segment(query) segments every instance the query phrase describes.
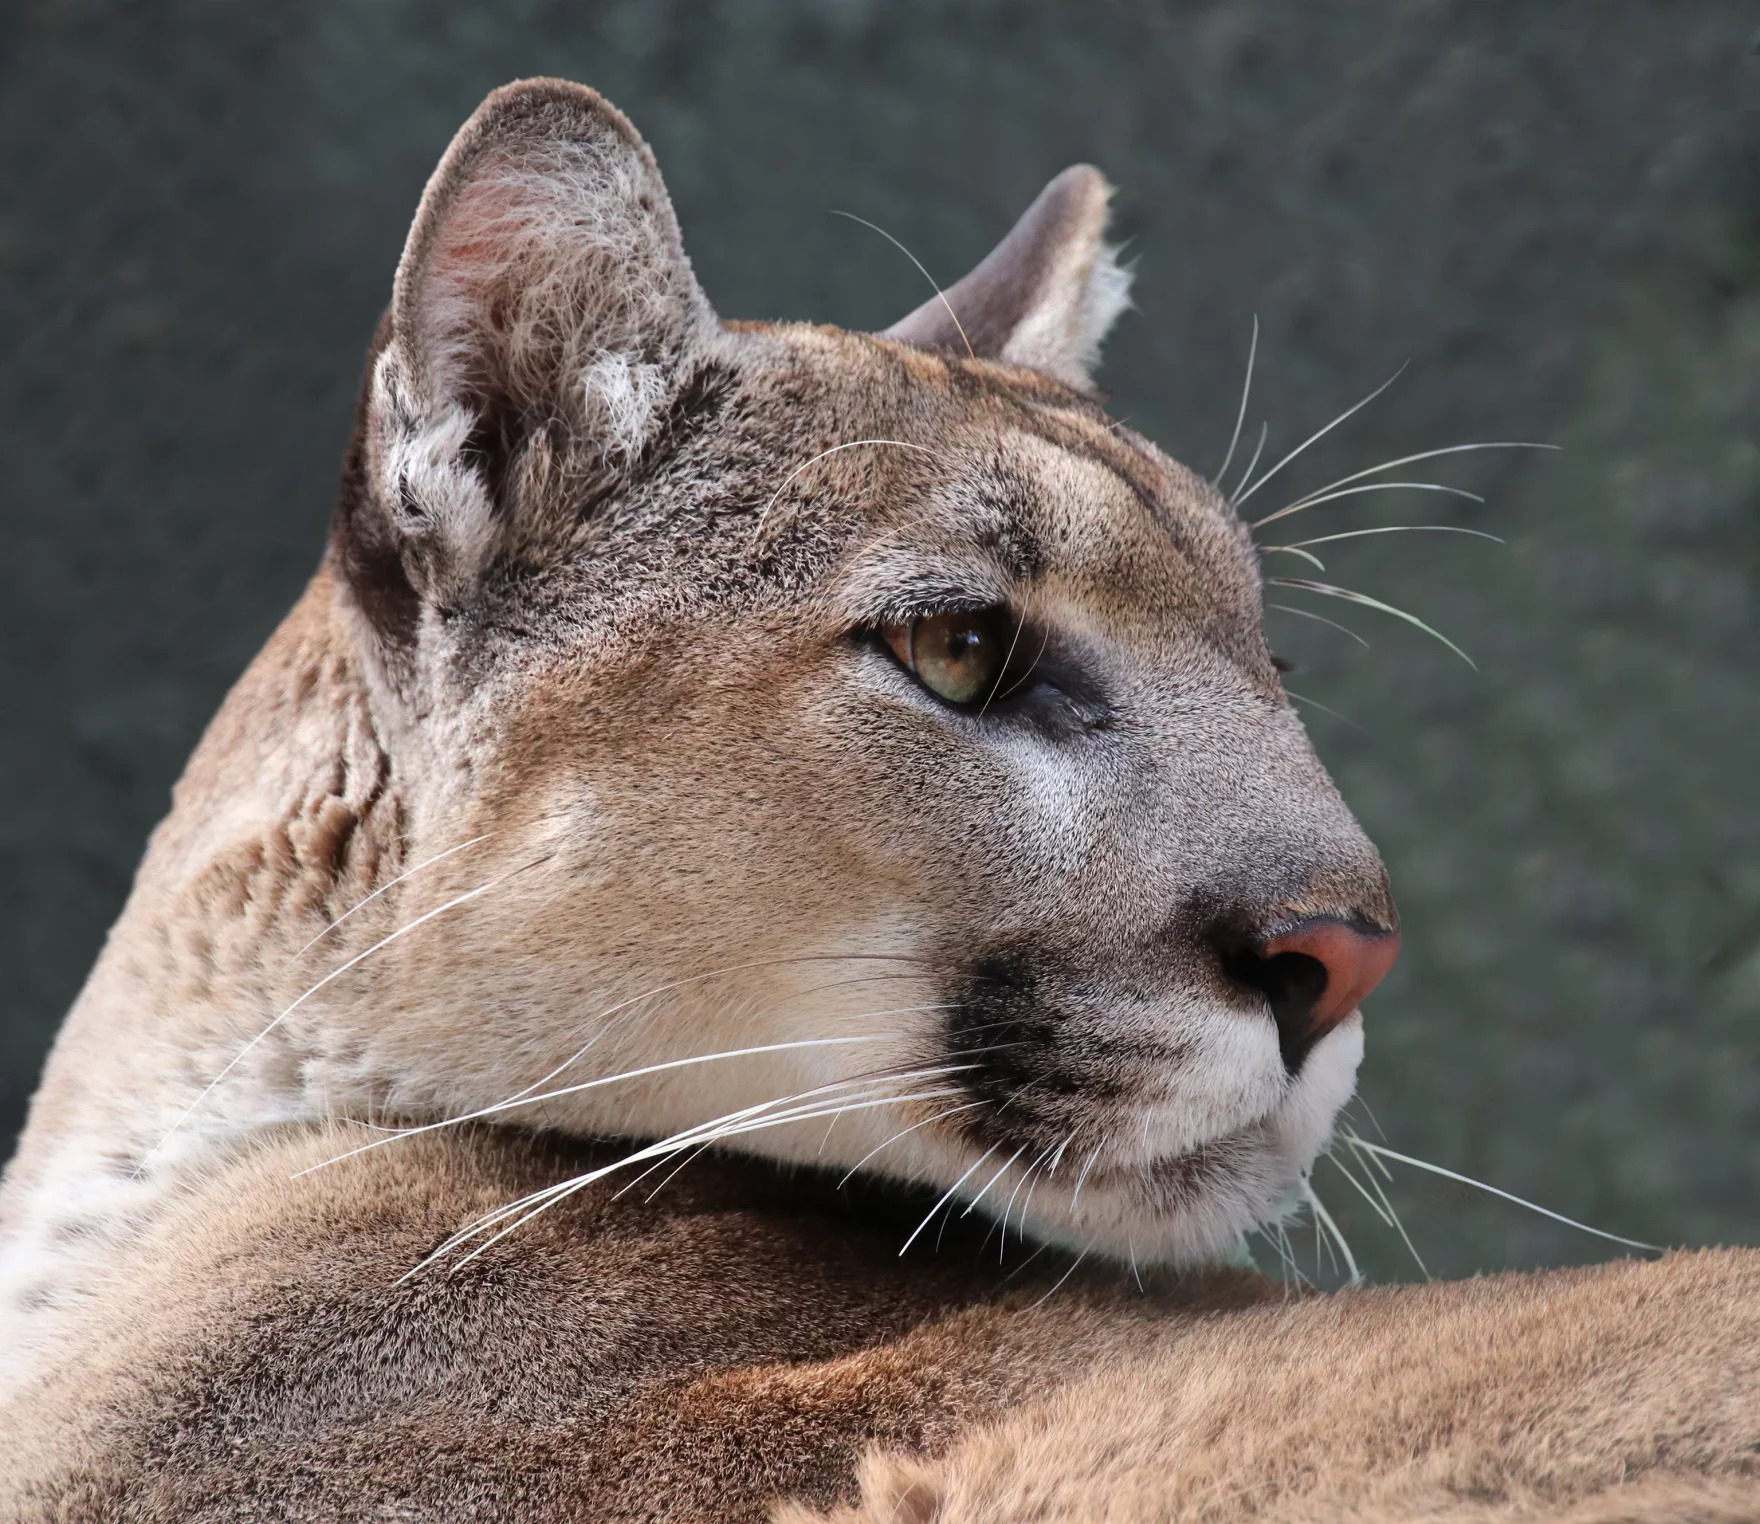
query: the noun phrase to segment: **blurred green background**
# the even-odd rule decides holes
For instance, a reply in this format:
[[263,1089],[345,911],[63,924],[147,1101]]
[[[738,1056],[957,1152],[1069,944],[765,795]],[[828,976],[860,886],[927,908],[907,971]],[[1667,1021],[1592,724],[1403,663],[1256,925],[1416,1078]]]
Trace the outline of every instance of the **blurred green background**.
[[[1386,523],[1457,522],[1508,540],[1393,534],[1322,547],[1332,578],[1417,612],[1472,653],[1479,671],[1387,616],[1309,601],[1372,643],[1273,612],[1274,644],[1297,664],[1316,741],[1389,863],[1406,922],[1406,956],[1373,1002],[1362,1092],[1390,1143],[1620,1233],[1657,1241],[1760,1241],[1760,100],[1760,14],[1752,4],[1583,0],[1253,0],[1208,4],[963,0],[502,0],[498,3],[14,0],[0,26],[0,460],[4,466],[0,705],[0,1129],[16,1128],[45,1048],[121,900],[141,844],[200,725],[306,578],[320,551],[361,358],[422,182],[454,129],[489,87],[521,74],[564,74],[604,89],[648,135],[668,176],[703,283],[724,314],[881,326],[923,298],[922,278],[892,246],[831,208],[881,223],[947,282],[982,254],[1054,171],[1087,158],[1112,176],[1139,283],[1102,373],[1119,413],[1206,474],[1225,451],[1255,312],[1263,327],[1249,427],[1268,419],[1273,459],[1410,360],[1398,384],[1257,495],[1264,510],[1356,468],[1437,445],[1513,438],[1555,441],[1564,452],[1462,455],[1430,469],[1489,501],[1381,493],[1321,506],[1293,522],[1314,535]],[[1403,1173],[1392,1192],[1433,1271],[1597,1258],[1605,1247],[1473,1192]],[[1318,1183],[1376,1274],[1411,1274],[1396,1241],[1322,1165]]]

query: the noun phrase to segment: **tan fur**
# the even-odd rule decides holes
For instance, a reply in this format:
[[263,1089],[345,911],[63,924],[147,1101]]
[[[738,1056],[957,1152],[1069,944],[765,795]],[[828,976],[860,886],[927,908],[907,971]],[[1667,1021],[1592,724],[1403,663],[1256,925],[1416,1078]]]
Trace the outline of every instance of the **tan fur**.
[[[1205,1477],[1266,1476],[1289,1507],[1547,1506],[1604,1490],[1614,1461],[1703,1479],[1693,1507],[1725,1507],[1753,1434],[1728,1392],[1752,1388],[1751,1257],[1252,1309],[1271,1289],[1239,1275],[1179,1280],[1278,1211],[1324,1145],[1362,1052],[1359,1016],[1290,1051],[1239,950],[1315,915],[1387,934],[1397,921],[1380,864],[1312,752],[1263,642],[1257,554],[1221,495],[1104,414],[1087,374],[1123,283],[1102,242],[1107,187],[1087,168],[1059,177],[987,264],[947,293],[971,352],[926,308],[887,336],[716,320],[694,279],[654,162],[626,120],[589,90],[538,80],[493,95],[457,138],[426,192],[371,356],[326,562],[203,738],[52,1058],[0,1196],[0,1493],[28,1518],[755,1518],[787,1494],[821,1509],[849,1501],[862,1442],[947,1460],[870,1463],[874,1509],[907,1497],[956,1517],[1160,1518]],[[1008,613],[1022,676],[974,710],[947,707],[890,656],[877,628],[958,605]],[[573,1180],[581,1187],[466,1264],[449,1235],[532,1190]],[[1428,1439],[1443,1397],[1471,1405],[1458,1453]],[[1168,1421],[1198,1410],[1242,1416],[1201,1442]],[[1602,1445],[1564,1399],[1631,1425]],[[1411,1360],[1413,1339],[1453,1328],[1447,1358]],[[1691,1349],[1709,1374],[1658,1406]],[[1614,1501],[1659,1510],[1661,1479]],[[1487,1435],[1532,1422],[1532,1453]]]
[[[872,1455],[863,1467],[864,1506],[835,1514],[839,1524],[937,1520],[937,1524],[1037,1524],[1041,1521],[1308,1521],[1742,1519],[1760,1518],[1760,1255],[1723,1251],[1536,1275],[1506,1275],[1456,1284],[1350,1292],[1159,1329],[1154,1350],[1076,1384],[1019,1416],[970,1436],[938,1462]],[[807,1512],[786,1510],[785,1524],[806,1524]]]

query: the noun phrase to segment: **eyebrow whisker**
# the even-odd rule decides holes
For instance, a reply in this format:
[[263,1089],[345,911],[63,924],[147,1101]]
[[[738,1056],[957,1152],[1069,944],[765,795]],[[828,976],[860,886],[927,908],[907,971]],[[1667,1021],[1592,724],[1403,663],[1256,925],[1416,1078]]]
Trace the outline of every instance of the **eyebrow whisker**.
[[1249,485],[1238,490],[1232,502],[1238,507],[1308,448],[1381,395],[1397,381],[1410,362],[1406,361],[1384,382],[1361,400],[1347,409],[1292,450]]
[[1241,398],[1236,420],[1226,456],[1212,479],[1212,483],[1219,487],[1235,455],[1241,434],[1250,396],[1259,334],[1259,319],[1255,312],[1252,323],[1252,332]]
[[1266,579],[1268,584],[1311,592],[1352,602],[1384,612],[1411,624],[1445,645],[1476,671],[1477,665],[1463,649],[1420,619],[1406,611],[1362,593],[1329,584],[1316,582],[1308,579],[1275,577]]
[[976,360],[975,350],[946,293],[915,254],[891,233],[879,225],[848,211],[832,209],[831,215],[843,217],[866,227],[884,237],[911,261],[928,282],[941,302],[967,350],[969,358]]
[[1234,494],[1229,494],[1229,502],[1233,504],[1238,502],[1241,489],[1251,477],[1262,455],[1268,436],[1268,421],[1262,422],[1257,443],[1252,456],[1236,487]]
[[[1286,515],[1312,505],[1335,490],[1387,470],[1451,454],[1498,449],[1533,449],[1555,451],[1561,448],[1557,445],[1528,441],[1494,441],[1462,444],[1434,449],[1390,460],[1339,479],[1253,523],[1251,527],[1255,529]],[[1434,484],[1409,483],[1404,485],[1422,490],[1459,491]]]
[[907,441],[892,439],[873,438],[846,441],[818,453],[791,471],[772,495],[761,512],[754,533],[754,540],[762,543],[770,514],[781,495],[796,478],[816,463],[844,450],[866,446],[892,446],[923,453],[942,460],[947,459],[942,453],[929,447]]

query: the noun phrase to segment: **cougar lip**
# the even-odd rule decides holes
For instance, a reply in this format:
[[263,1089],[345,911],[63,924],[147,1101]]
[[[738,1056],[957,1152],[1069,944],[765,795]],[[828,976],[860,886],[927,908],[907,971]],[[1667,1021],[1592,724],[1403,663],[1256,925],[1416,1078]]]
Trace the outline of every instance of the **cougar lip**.
[[[1337,1114],[1351,1096],[1362,1051],[1362,1022],[1349,1016],[1317,1043],[1301,1075],[1292,1077],[1274,1104],[1257,1114],[1238,1117],[1198,1143],[1146,1158],[1114,1157],[1082,1169],[1080,1150],[1072,1148],[1077,1168],[1065,1170],[1037,1200],[1032,1232],[1065,1247],[1174,1263],[1198,1263],[1229,1251],[1243,1235],[1271,1220],[1329,1141]],[[1123,1139],[1135,1130],[1128,1118],[1115,1131]]]
[[1262,1132],[1264,1119],[1257,1119],[1181,1153],[1160,1156],[1138,1164],[1113,1164],[1095,1173],[1099,1183],[1115,1182],[1127,1189],[1150,1186],[1156,1195],[1173,1199],[1196,1196],[1223,1183],[1240,1164],[1242,1151],[1250,1146]]

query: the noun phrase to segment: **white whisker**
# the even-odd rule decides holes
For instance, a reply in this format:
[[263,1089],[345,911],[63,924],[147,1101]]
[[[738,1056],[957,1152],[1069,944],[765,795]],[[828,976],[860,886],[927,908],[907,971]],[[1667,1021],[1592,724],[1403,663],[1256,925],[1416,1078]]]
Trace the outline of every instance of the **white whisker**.
[[[1021,615],[1016,623],[1014,633],[1003,663],[998,669],[997,676],[978,713],[978,718],[982,718],[995,698],[1005,675],[1018,647],[1019,637],[1026,624],[1031,600],[1030,588],[1023,599]],[[1043,642],[1039,657],[1043,657]]]
[[1011,1158],[1004,1162],[990,1179],[960,1214],[962,1218],[971,1214],[978,1206],[991,1188],[1019,1159],[1026,1149],[1024,1144]]
[[1042,1242],[1002,1279],[1004,1285],[1012,1283],[1025,1269],[1050,1248],[1050,1243]]
[[539,863],[548,860],[547,856],[528,863],[446,902],[379,940],[319,980],[283,1010],[245,1044],[174,1121],[159,1141],[143,1158],[138,1170],[155,1156],[243,1059],[312,996],[377,952],[440,915],[479,897]]
[[1367,649],[1370,643],[1356,632],[1341,624],[1311,611],[1288,605],[1269,603],[1265,607],[1312,620],[1329,626],[1345,634]]
[[[1305,1199],[1315,1214],[1317,1229],[1324,1227],[1332,1242],[1343,1257],[1348,1273],[1348,1282],[1353,1286],[1362,1284],[1364,1279],[1346,1239],[1313,1188],[1311,1180],[1304,1178],[1302,1187]],[[1333,1266],[1336,1272],[1336,1259]]]
[[1251,477],[1258,464],[1268,438],[1268,422],[1262,422],[1256,446],[1251,459],[1236,486],[1235,493],[1228,496],[1231,504],[1237,501],[1239,491]]
[[1313,434],[1269,468],[1256,480],[1238,491],[1233,501],[1237,507],[1249,498],[1271,479],[1312,445],[1381,395],[1397,380],[1410,362],[1402,363],[1388,379],[1370,393]]
[[797,477],[816,463],[840,451],[863,446],[894,446],[926,454],[939,459],[946,459],[940,452],[913,442],[876,438],[848,441],[822,451],[791,471],[768,501],[759,516],[754,535],[755,539],[762,541],[770,513],[779,497]]
[[1097,1239],[1090,1239],[1063,1274],[1039,1299],[1032,1304],[1033,1310],[1042,1305],[1052,1297],[1073,1275],[1083,1262],[1093,1247]]
[[[937,1113],[912,1127],[892,1135],[888,1142],[895,1141],[905,1133],[962,1110],[971,1109],[972,1105],[983,1104],[975,1101],[969,1105],[951,1108],[945,1111]],[[910,1072],[915,1077],[929,1077],[964,1072],[970,1065],[952,1065]],[[843,1113],[841,1109],[833,1115],[816,1153],[821,1155],[833,1129]],[[868,1153],[860,1162],[864,1163],[887,1144],[883,1144]],[[840,1186],[848,1181],[855,1171],[851,1169],[840,1181]],[[964,1056],[958,1052],[947,1055],[953,1057]],[[882,1076],[888,1078],[895,1078],[898,1076]],[[861,1167],[859,1162],[855,1168]]]
[[978,1100],[947,1109],[900,1130],[872,1149],[853,1165],[839,1181],[840,1188],[848,1182],[867,1162],[893,1143],[907,1135],[957,1113],[983,1106],[986,1102]]
[[[621,1001],[597,1013],[591,1020],[599,1025],[593,1036],[547,1073],[508,1098],[509,1102],[520,1100],[543,1086],[584,1057],[616,1024],[608,1019],[622,1014],[650,999],[714,979],[752,970],[806,962],[836,962],[859,961],[914,962],[921,961],[902,954],[851,953],[847,954],[807,954],[755,960],[673,980]],[[874,980],[888,976],[874,975]]]
[[1295,691],[1286,686],[1284,691],[1288,697],[1299,703],[1311,706],[1335,718],[1356,730],[1363,731],[1364,727],[1352,720],[1347,716],[1317,700]]
[[[854,1089],[854,1094],[843,1097],[833,1108],[816,1099],[789,1112],[773,1111],[765,1119],[767,1125],[780,1125],[787,1121],[814,1120],[829,1113],[833,1123],[858,1102],[873,1098],[877,1087],[899,1083],[900,1075],[870,1074],[800,1092],[782,1100],[765,1102],[734,1115],[733,1121],[759,1113],[772,1106],[791,1105],[841,1089]],[[702,1141],[684,1144],[659,1160],[614,1193],[620,1198],[681,1151],[688,1150],[685,1159],[663,1178],[655,1193],[685,1166],[725,1137],[735,1135],[743,1129],[725,1117],[705,1126],[713,1128]],[[951,1068],[913,1071],[909,1078],[932,1078],[957,1071]]]
[[836,1038],[810,1039],[760,1045],[656,1063],[536,1095],[524,1095],[444,1120],[403,1129],[391,1137],[377,1139],[297,1172],[293,1179],[409,1137],[467,1123],[523,1106],[534,1105],[616,1083],[714,1061],[797,1049],[896,1040],[896,1034],[885,1033]]
[[1500,537],[1489,533],[1460,526],[1446,525],[1399,525],[1355,530],[1315,538],[1280,547],[1266,547],[1266,551],[1275,550],[1300,551],[1309,546],[1388,533],[1403,532],[1447,532],[1480,538],[1499,544],[1507,543]]
[[[1398,467],[1447,455],[1493,449],[1523,449],[1558,450],[1560,446],[1528,441],[1495,441],[1471,443],[1434,449],[1384,462],[1348,475],[1324,486],[1268,516],[1252,523],[1254,529],[1322,500],[1337,489]],[[1429,484],[1407,483],[1399,485],[1426,490],[1456,492],[1460,490]]]
[[1328,502],[1373,492],[1403,490],[1432,492],[1455,496],[1481,504],[1487,501],[1482,495],[1449,485],[1429,482],[1411,481],[1367,483],[1334,491],[1307,495],[1254,522],[1250,527],[1256,529],[1296,512]]
[[1042,633],[1041,644],[1033,660],[1018,679],[1002,697],[1006,698],[1011,697],[1025,686],[1037,672],[1047,650],[1051,631],[1048,623]]
[[1375,1188],[1374,1192],[1349,1169],[1338,1155],[1335,1147],[1323,1155],[1363,1197],[1375,1214],[1389,1227],[1398,1233],[1414,1261],[1427,1281],[1431,1279],[1427,1268],[1415,1248],[1401,1220],[1372,1174],[1368,1180]]
[[296,961],[320,941],[365,907],[394,887],[430,867],[489,838],[496,833],[486,832],[430,857],[401,873],[370,893],[332,922],[300,948],[290,961]]
[[1365,594],[1333,585],[1300,578],[1273,577],[1266,579],[1267,584],[1310,592],[1351,602],[1387,613],[1414,626],[1446,646],[1476,671],[1477,665],[1462,648],[1420,619],[1406,611]]
[[1040,1179],[1046,1179],[1053,1175],[1064,1150],[1073,1137],[1073,1133],[1065,1138],[1051,1152],[1050,1159],[1043,1174],[1029,1185],[1022,1206],[1017,1226],[1017,1237],[1025,1239],[1031,1201]]
[[[715,1129],[706,1141],[714,1142],[722,1138],[813,1119],[833,1108],[809,1109],[770,1117],[759,1116],[735,1126],[721,1126],[726,1117],[685,1131],[641,1149],[613,1163],[545,1188],[510,1207],[488,1215],[495,1221],[531,1201],[542,1203],[492,1235],[451,1268],[455,1271],[562,1200],[625,1167],[661,1156],[670,1156],[703,1142],[705,1130]],[[848,1107],[855,1110],[903,1104],[955,1094],[956,1090],[942,1089],[901,1096],[887,1096]],[[454,1237],[400,1278],[400,1285],[438,1259],[461,1235]],[[746,1117],[777,1102],[766,1102],[731,1115]],[[465,1238],[482,1228],[476,1227],[463,1233]]]
[[1055,1176],[1065,1151],[1074,1138],[1073,1130],[1058,1146],[1051,1160],[1047,1170],[1047,1176]]
[[975,360],[975,351],[961,323],[946,294],[917,256],[887,230],[868,220],[850,212],[833,209],[832,215],[840,216],[858,223],[878,233],[890,242],[912,262],[934,290],[968,351],[968,356]]
[[990,1157],[998,1150],[993,1146],[979,1156],[942,1196],[906,1240],[899,1251],[901,1258],[939,1210],[951,1200],[961,1185]]
[[1212,479],[1212,484],[1220,487],[1223,478],[1233,460],[1243,427],[1249,401],[1259,335],[1259,318],[1254,314],[1251,338],[1243,388],[1236,420],[1226,456]]
[[[1017,1182],[1004,1208],[1001,1219],[1002,1231],[1001,1241],[999,1245],[999,1264],[1005,1252],[1008,1218],[1016,1197],[1049,1155],[1051,1147],[1047,1146],[1035,1159]],[[1017,1236],[1025,1240],[1025,1209],[1024,1207],[1020,1226],[1017,1230]]]
[[1325,565],[1321,560],[1301,546],[1294,545],[1259,546],[1259,554],[1263,556],[1278,553],[1295,555],[1311,564],[1319,570],[1325,571]]
[[1661,1246],[1631,1239],[1597,1229],[1470,1177],[1369,1141],[1352,1132],[1347,1135],[1353,1148],[1402,1163],[1478,1189],[1561,1223],[1605,1240],[1648,1252],[1664,1253]]
[[[592,1174],[594,1179],[636,1162],[655,1157],[666,1158],[683,1149],[709,1144],[743,1129],[738,1125],[777,1107],[792,1106],[801,1101],[839,1091],[934,1077],[960,1072],[966,1066],[933,1066],[920,1069],[886,1073],[870,1073],[832,1082],[787,1096],[767,1099],[683,1130],[653,1144],[647,1145]],[[518,1202],[511,1208],[498,1208],[478,1220],[479,1224],[497,1220],[518,1208]],[[766,1125],[779,1125],[784,1121],[801,1119],[797,1111],[765,1118]],[[573,1181],[545,1188],[527,1200],[533,1200],[572,1185]],[[897,1103],[922,1097],[883,1097],[888,1102]],[[824,1114],[813,1109],[818,1101],[806,1109],[814,1115]],[[940,1090],[932,1095],[956,1093]]]
[[1301,1270],[1290,1238],[1287,1221],[1281,1220],[1276,1224],[1276,1234],[1280,1258],[1289,1276],[1293,1278],[1298,1287],[1311,1284]]
[[1097,1144],[1086,1160],[1079,1174],[1071,1197],[1070,1212],[1073,1217],[1076,1213],[1081,1191],[1087,1177],[1104,1146],[1103,1144]]

